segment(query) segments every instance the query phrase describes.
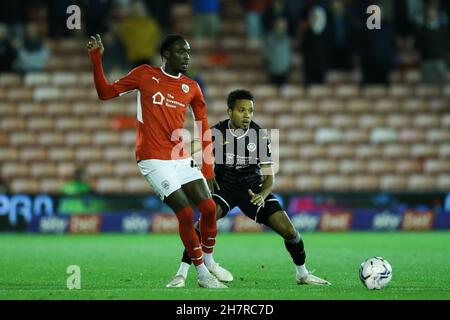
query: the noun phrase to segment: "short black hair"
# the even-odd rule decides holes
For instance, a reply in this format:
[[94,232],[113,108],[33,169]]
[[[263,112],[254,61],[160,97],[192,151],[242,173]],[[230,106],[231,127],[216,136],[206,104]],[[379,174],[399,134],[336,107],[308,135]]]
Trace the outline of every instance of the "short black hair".
[[239,90],[235,90],[229,93],[227,100],[227,103],[228,109],[234,109],[235,104],[236,100],[238,100],[242,99],[254,101],[254,99],[253,95],[250,91],[243,89],[237,89]]
[[180,40],[184,40],[185,42],[185,38],[182,35],[178,34],[168,34],[162,43],[160,47],[160,54],[162,58],[163,56],[163,52],[169,49],[172,44]]

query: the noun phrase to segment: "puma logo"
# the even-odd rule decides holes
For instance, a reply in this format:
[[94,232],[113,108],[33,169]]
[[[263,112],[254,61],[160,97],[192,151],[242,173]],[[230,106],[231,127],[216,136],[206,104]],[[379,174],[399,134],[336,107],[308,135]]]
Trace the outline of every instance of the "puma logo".
[[159,85],[159,82],[160,78],[152,77],[152,80],[155,80]]

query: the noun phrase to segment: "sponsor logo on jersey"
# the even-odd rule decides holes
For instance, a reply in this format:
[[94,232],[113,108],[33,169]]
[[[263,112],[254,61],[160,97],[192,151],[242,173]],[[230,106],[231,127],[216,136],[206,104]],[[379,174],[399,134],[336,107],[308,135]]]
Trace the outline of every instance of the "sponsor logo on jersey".
[[188,93],[190,89],[188,85],[186,84],[182,84],[181,88],[182,87],[183,92]]
[[165,99],[164,95],[160,92],[155,93],[152,97],[153,101],[153,104],[159,105],[163,105]]
[[170,186],[170,184],[168,180],[164,180],[163,182],[162,180],[161,186],[166,190],[168,190]]
[[256,149],[256,144],[252,142],[247,145],[247,150],[251,152],[254,152]]

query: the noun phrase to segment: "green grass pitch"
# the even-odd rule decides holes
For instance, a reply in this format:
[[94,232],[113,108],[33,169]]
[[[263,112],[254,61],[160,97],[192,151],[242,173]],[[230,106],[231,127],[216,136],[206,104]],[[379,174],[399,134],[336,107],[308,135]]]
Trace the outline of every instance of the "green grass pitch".
[[[0,299],[174,299],[178,300],[193,299],[265,299],[269,300],[284,299],[306,300],[311,299],[381,299],[385,300],[400,299],[450,299],[450,232],[396,233],[374,233],[351,232],[347,233],[303,233],[307,255],[307,265],[310,270],[316,269],[316,274],[329,280],[333,284],[327,287],[313,286],[298,286],[295,282],[294,267],[280,237],[273,233],[251,234],[219,234],[215,256],[216,260],[233,273],[236,280],[229,284],[229,289],[217,290],[197,288],[194,268],[190,269],[186,288],[168,289],[164,286],[178,270],[181,252],[181,242],[177,234],[152,234],[138,235],[116,234],[90,235],[56,235],[0,234]],[[391,283],[380,291],[370,291],[364,288],[358,279],[358,267],[365,258],[378,255],[386,258],[393,266],[393,277]],[[67,276],[66,270],[69,265],[79,265],[81,272],[81,290],[69,290],[66,286]]]

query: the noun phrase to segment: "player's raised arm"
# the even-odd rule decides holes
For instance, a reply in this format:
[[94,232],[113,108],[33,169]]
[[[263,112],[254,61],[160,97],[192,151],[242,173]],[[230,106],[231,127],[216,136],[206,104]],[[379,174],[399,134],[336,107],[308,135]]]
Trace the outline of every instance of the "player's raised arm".
[[96,37],[92,36],[91,37],[87,45],[89,57],[90,57],[92,64],[95,86],[97,91],[98,97],[102,100],[106,100],[111,99],[119,95],[117,91],[107,80],[104,73],[102,63],[102,57],[104,50],[100,35],[97,33]]

